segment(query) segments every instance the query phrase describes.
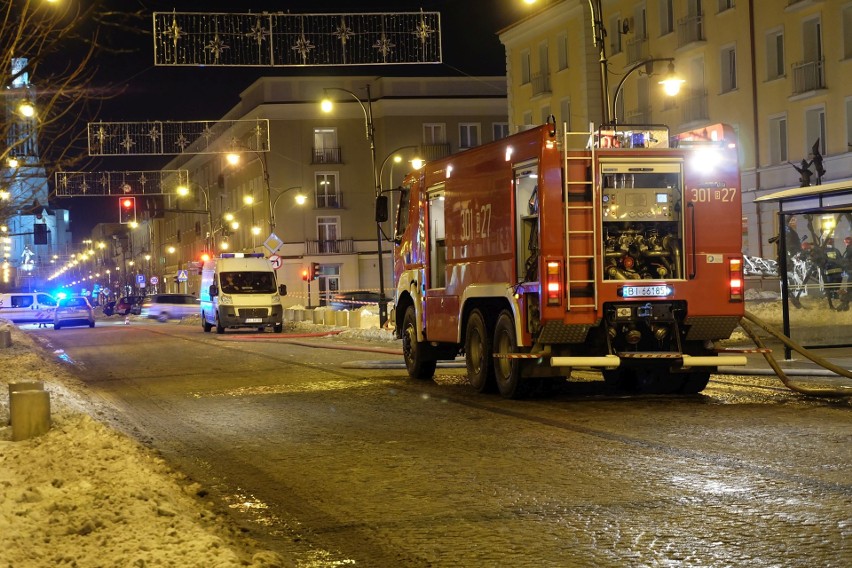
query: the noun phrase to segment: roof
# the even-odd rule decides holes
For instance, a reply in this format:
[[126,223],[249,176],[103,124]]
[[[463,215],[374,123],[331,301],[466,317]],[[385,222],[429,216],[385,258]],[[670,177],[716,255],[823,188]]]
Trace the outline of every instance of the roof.
[[785,211],[808,211],[852,208],[852,180],[842,180],[835,182],[814,186],[790,188],[756,198],[753,202],[779,202],[781,209]]

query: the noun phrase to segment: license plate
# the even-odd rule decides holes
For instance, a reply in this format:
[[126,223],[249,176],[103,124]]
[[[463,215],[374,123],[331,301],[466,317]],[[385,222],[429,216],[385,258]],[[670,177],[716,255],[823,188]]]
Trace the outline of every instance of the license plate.
[[262,318],[246,318],[246,323],[262,323]]
[[672,295],[672,290],[669,286],[663,285],[656,285],[654,286],[623,286],[620,291],[620,295],[625,298],[642,297],[662,297]]

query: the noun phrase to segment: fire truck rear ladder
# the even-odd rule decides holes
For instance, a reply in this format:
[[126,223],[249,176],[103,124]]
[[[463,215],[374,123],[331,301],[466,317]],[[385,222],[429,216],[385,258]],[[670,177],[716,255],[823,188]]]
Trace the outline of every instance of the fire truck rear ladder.
[[[563,122],[563,161],[565,205],[566,304],[568,312],[574,308],[589,308],[598,309],[598,289],[596,285],[596,275],[598,271],[598,259],[595,253],[599,245],[600,239],[597,216],[595,178],[593,168],[595,156],[595,148],[593,142],[594,132],[569,132]],[[584,212],[591,217],[591,229],[572,229],[569,224],[569,214],[572,210]],[[590,173],[589,179],[574,181],[570,179],[568,163],[578,161],[585,162]],[[585,302],[573,301],[571,292],[572,284],[584,284],[592,289],[591,304],[587,298]],[[581,156],[569,156],[568,151],[571,147],[567,141],[572,137],[582,137],[583,143],[580,147],[591,146],[590,154]],[[586,239],[591,241],[586,249],[592,251],[592,254],[571,254],[571,243],[572,237],[577,240]],[[586,265],[588,269],[585,278],[571,279],[572,261]],[[575,199],[582,196],[582,200],[572,201],[572,195]],[[583,201],[579,206],[571,204]]]

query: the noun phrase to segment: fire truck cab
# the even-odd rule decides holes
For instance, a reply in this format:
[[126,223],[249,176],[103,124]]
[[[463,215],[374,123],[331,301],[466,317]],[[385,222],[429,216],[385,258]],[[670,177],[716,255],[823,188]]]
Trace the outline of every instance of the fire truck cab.
[[526,396],[538,388],[550,388],[570,375],[572,368],[600,367],[606,381],[617,388],[645,392],[701,392],[717,365],[745,364],[744,357],[721,357],[716,353],[713,342],[730,336],[743,313],[740,186],[736,144],[730,127],[719,125],[670,138],[665,126],[604,127],[596,132],[571,133],[550,123],[429,163],[406,178],[400,190],[394,249],[395,321],[409,375],[422,380],[433,377],[437,361],[465,354],[469,382],[480,392],[497,390],[508,399]]

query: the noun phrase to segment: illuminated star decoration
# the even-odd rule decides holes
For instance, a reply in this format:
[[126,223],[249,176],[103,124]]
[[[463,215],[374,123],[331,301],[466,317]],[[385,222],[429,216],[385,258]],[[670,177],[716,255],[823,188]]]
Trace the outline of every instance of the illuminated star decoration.
[[214,59],[214,63],[218,64],[220,61],[220,57],[224,51],[231,48],[222,40],[217,32],[212,40],[206,45],[204,49],[212,54]]
[[178,137],[175,142],[176,146],[180,148],[181,152],[184,152],[187,146],[189,145],[190,141],[185,137],[182,132]]
[[314,44],[306,38],[304,30],[304,19],[300,17],[300,25],[301,29],[299,38],[291,48],[291,50],[296,51],[300,55],[303,65],[307,64],[307,58],[311,51],[315,49]]
[[434,29],[426,23],[422,9],[421,10],[421,16],[419,24],[416,26],[415,31],[411,33],[420,40],[421,46],[424,46],[430,37],[434,32]]
[[346,45],[349,39],[355,35],[352,29],[346,22],[344,17],[341,17],[341,22],[333,34],[341,43],[342,49],[342,59],[343,63],[346,63]]
[[104,149],[104,145],[110,136],[105,128],[101,124],[98,128],[96,132],[95,137],[98,142],[99,149],[99,153],[103,153]]
[[374,43],[372,47],[381,53],[382,57],[383,63],[387,63],[387,58],[390,53],[395,46],[387,36],[384,30],[384,17],[382,20],[382,31],[379,39]]
[[270,31],[265,28],[262,24],[260,18],[258,17],[254,25],[249,32],[245,34],[248,37],[253,39],[257,44],[258,48],[260,48],[264,40],[270,35]]
[[162,134],[157,125],[150,128],[147,135],[151,140],[155,145],[158,139],[160,138]]
[[132,139],[130,133],[128,132],[120,143],[119,145],[123,147],[126,153],[130,153],[131,149],[136,143]]
[[87,194],[90,188],[88,182],[84,179],[80,186],[80,190],[83,195]]
[[166,37],[171,38],[173,46],[174,54],[174,63],[177,63],[177,45],[179,41],[185,34],[182,30],[178,24],[174,15],[171,26],[164,31],[163,33]]

